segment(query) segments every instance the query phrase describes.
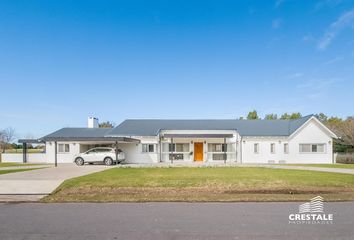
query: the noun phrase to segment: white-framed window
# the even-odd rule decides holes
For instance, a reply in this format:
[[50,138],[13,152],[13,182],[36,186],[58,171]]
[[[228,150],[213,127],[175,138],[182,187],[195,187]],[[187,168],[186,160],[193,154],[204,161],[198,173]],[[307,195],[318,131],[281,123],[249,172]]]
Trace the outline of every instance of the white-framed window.
[[68,144],[58,144],[58,153],[69,153],[70,151],[70,145]]
[[169,151],[170,152],[189,152],[189,144],[187,143],[171,143],[168,145]]
[[216,143],[218,144],[211,143],[210,145],[209,143],[208,150],[211,152],[227,152],[227,144]]
[[271,154],[275,154],[275,143],[271,143],[270,146],[270,150]]
[[325,144],[299,144],[299,149],[300,153],[324,153],[325,151]]
[[254,153],[257,154],[259,153],[259,144],[258,143],[254,143]]
[[289,153],[289,147],[288,143],[284,143],[284,153],[287,154]]
[[142,144],[142,152],[145,153],[152,153],[154,152],[154,148],[155,148],[154,144]]

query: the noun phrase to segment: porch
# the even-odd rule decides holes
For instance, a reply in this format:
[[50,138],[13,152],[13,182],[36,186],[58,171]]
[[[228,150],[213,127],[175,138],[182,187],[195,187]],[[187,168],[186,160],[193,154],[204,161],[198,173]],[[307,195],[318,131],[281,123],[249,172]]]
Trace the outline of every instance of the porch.
[[229,133],[224,133],[184,134],[179,133],[177,134],[166,133],[161,135],[160,144],[161,153],[160,162],[171,163],[214,163],[237,162],[238,148],[237,134]]

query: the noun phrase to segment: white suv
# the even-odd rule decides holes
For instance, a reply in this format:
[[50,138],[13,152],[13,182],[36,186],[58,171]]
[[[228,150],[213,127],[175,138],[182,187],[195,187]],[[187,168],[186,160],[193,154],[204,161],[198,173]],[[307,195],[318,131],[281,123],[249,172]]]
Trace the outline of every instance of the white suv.
[[119,163],[125,160],[125,157],[123,152],[119,149],[118,150],[118,156],[117,154],[118,159],[116,159],[116,153],[114,148],[104,147],[96,147],[98,148],[93,148],[83,153],[81,153],[75,156],[74,162],[80,166],[85,164],[83,163],[91,163],[102,162],[106,165],[111,165],[115,163]]

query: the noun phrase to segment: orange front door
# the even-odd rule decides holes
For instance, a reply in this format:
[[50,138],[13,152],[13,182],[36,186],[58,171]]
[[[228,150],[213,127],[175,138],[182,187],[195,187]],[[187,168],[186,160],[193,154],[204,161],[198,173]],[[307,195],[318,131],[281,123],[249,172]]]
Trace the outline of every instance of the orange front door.
[[194,143],[194,161],[203,161],[203,143],[201,142],[198,142]]

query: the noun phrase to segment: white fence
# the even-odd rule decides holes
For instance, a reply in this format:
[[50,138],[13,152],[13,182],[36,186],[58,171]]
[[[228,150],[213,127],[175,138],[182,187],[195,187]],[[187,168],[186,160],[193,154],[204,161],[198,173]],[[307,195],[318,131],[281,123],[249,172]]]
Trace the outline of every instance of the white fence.
[[[21,153],[4,153],[2,154],[1,155],[1,161],[4,162],[11,162],[22,163],[23,161],[23,154]],[[44,153],[30,153],[26,155],[27,157],[27,163],[46,163],[47,161],[46,154]]]

